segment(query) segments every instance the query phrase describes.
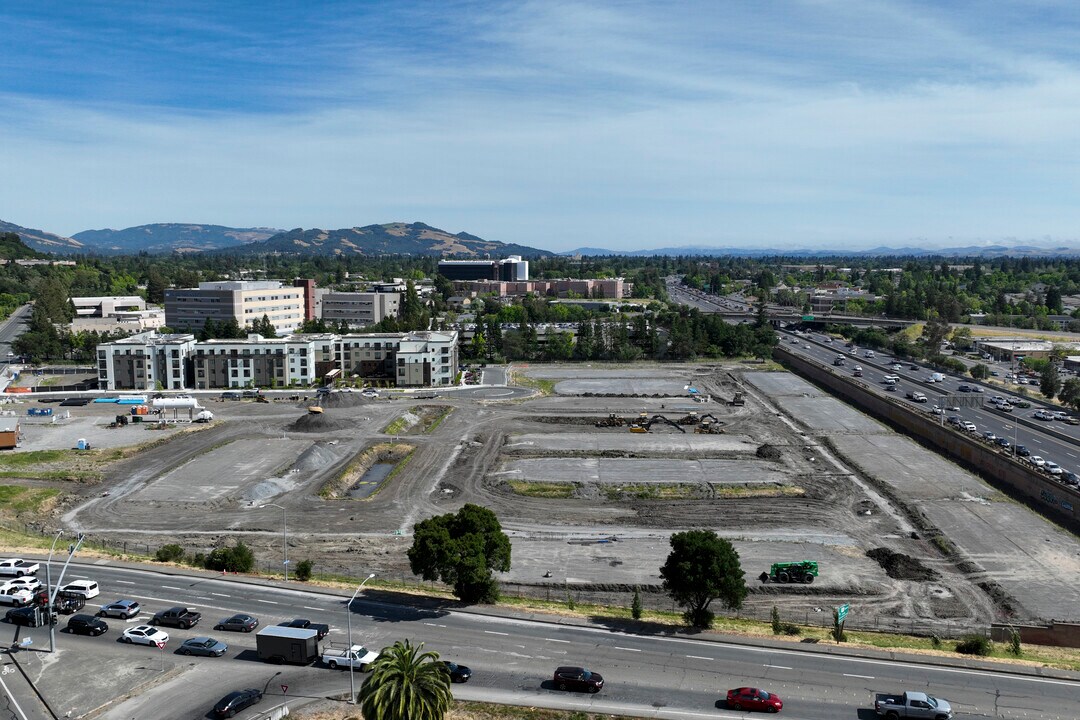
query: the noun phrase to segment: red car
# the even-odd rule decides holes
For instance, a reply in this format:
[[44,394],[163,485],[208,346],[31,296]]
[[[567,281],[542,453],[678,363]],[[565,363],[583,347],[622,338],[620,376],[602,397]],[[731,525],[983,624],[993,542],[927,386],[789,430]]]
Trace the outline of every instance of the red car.
[[783,702],[776,694],[755,688],[744,687],[742,688],[729,690],[727,694],[727,704],[730,709],[737,710],[759,710],[776,713],[782,710]]

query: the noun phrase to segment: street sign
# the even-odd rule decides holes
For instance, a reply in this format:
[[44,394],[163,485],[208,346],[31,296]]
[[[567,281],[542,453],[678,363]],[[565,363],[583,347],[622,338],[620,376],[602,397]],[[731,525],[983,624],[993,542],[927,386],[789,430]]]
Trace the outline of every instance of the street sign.
[[845,604],[837,608],[837,614],[838,622],[843,622],[848,614],[850,609],[849,604]]
[[802,321],[807,322],[812,321],[816,318],[815,317],[814,315],[803,315],[802,317]]
[[159,650],[164,649],[164,648],[166,644],[165,642],[157,642],[156,644],[159,649]]
[[289,686],[285,684],[282,684],[281,687],[283,694],[288,692],[287,691]]

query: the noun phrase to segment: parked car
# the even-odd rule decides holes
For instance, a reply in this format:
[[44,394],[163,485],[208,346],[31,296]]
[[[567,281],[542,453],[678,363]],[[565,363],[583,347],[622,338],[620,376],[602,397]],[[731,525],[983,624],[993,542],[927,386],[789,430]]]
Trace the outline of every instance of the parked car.
[[99,586],[97,582],[90,580],[77,580],[67,584],[62,588],[61,592],[66,593],[78,594],[87,600],[97,597],[100,593]]
[[213,708],[213,713],[216,718],[230,718],[236,715],[239,711],[249,707],[257,703],[261,700],[263,695],[261,691],[257,689],[252,688],[232,692],[223,697]]
[[603,686],[604,682],[602,676],[583,667],[569,666],[561,666],[554,671],[553,682],[559,690],[567,690],[584,691],[596,694]]
[[209,637],[195,637],[184,641],[178,650],[180,654],[189,656],[194,655],[214,657],[222,657],[228,650],[227,644]]
[[1003,437],[1000,437],[996,439],[996,444],[1003,449],[1007,449],[1011,447],[1011,443],[1008,439]]
[[1015,446],[1015,453],[1017,456],[1026,458],[1030,456],[1030,451],[1024,446],[1019,444]]
[[89,614],[78,614],[73,616],[67,621],[66,629],[70,632],[76,634],[81,634],[93,636],[98,636],[108,631],[108,625],[102,620]]
[[1029,461],[1034,465],[1039,468],[1043,468],[1047,462],[1041,456],[1035,455],[1030,455]]
[[456,683],[466,683],[471,677],[472,673],[471,668],[448,661],[442,661],[446,667],[450,675],[451,682]]
[[1060,476],[1064,473],[1062,469],[1057,463],[1050,461],[1046,461],[1043,467],[1044,470],[1051,475],[1056,476]]
[[169,638],[168,633],[153,626],[149,625],[140,625],[125,629],[120,638],[121,642],[132,644],[157,645],[166,644]]
[[963,429],[969,432],[973,433],[977,431],[977,426],[973,423],[969,421],[964,421],[962,424]]
[[983,438],[988,442],[996,442],[998,439],[996,435],[993,431],[985,431],[983,434]]
[[1062,481],[1071,486],[1076,487],[1080,486],[1080,475],[1070,471],[1064,471],[1061,477]]
[[214,629],[221,631],[229,631],[250,632],[256,628],[259,624],[259,620],[253,616],[246,614],[237,614],[227,618],[223,619],[216,624]]
[[783,701],[775,694],[756,688],[744,687],[727,691],[727,707],[733,710],[758,710],[770,712],[779,712],[783,707]]
[[222,400],[240,400],[242,395],[238,392],[229,391],[221,393],[220,398]]
[[129,619],[138,615],[141,611],[141,607],[137,601],[123,599],[101,606],[98,615],[102,617],[113,617],[123,619]]

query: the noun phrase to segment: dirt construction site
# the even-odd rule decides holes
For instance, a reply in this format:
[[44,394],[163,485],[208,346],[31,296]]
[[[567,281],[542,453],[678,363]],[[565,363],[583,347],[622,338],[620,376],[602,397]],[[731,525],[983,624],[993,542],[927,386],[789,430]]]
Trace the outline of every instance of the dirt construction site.
[[[949,634],[997,621],[1080,620],[1074,581],[1080,574],[1080,541],[976,477],[790,373],[731,365],[532,366],[510,368],[511,383],[540,389],[510,392],[505,386],[444,391],[436,398],[366,398],[357,393],[334,393],[312,414],[309,400],[270,395],[271,402],[201,400],[216,416],[210,425],[104,429],[116,412],[94,404],[74,408],[59,422],[24,426],[20,452],[44,450],[34,465],[13,463],[18,455],[0,455],[7,485],[60,491],[53,501],[5,520],[44,530],[61,526],[142,550],[174,542],[194,554],[240,538],[255,550],[262,569],[280,570],[283,511],[287,512],[289,558],[313,561],[316,572],[411,581],[406,554],[415,522],[471,502],[493,509],[513,542],[512,570],[500,578],[511,594],[627,605],[634,586],[642,589],[647,606],[671,608],[658,579],[672,531],[712,528],[737,548],[751,593],[743,613],[766,619],[773,604],[794,621],[826,622],[833,606],[851,604],[850,626]],[[816,561],[820,571],[812,583],[765,583],[758,578],[773,562]],[[91,451],[69,450],[77,438],[90,438]]]

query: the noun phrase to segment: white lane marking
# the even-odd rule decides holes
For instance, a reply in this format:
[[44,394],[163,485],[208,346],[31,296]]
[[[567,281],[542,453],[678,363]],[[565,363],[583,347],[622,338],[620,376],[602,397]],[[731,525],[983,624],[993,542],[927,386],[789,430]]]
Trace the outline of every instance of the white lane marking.
[[271,601],[263,599],[256,599],[257,602],[261,602],[261,603],[278,605],[280,603],[276,601]]
[[[9,689],[6,683],[0,677],[0,684],[3,688],[4,694],[18,712],[22,719],[23,720],[27,720],[27,717],[25,713],[19,705],[13,693]],[[6,665],[5,667],[5,672],[7,672]]]
[[793,667],[765,664],[764,667],[779,669],[791,670],[792,668]]
[[204,600],[208,602],[213,602],[212,598],[204,596],[198,596],[194,599],[199,600]]
[[231,597],[231,595],[219,593],[211,592],[210,595],[219,597],[223,597],[227,598]]
[[688,655],[685,657],[692,659],[696,659],[708,661],[712,661],[715,659],[714,658],[702,656]]
[[131,581],[117,580],[113,582],[120,584],[135,585],[136,583]]
[[165,585],[161,586],[163,589],[167,589],[180,591],[184,590],[182,588],[171,586],[163,586]]
[[304,610],[305,609],[316,611],[320,611],[321,612],[325,610],[322,608],[307,606],[302,606]]
[[572,641],[560,639],[546,638],[545,639],[546,641],[551,642],[562,643],[566,643],[568,644]]
[[509,634],[510,633],[501,632],[489,631],[485,630],[484,633],[487,634],[497,635],[504,636],[508,636]]
[[1073,454],[1073,453],[1066,451],[1066,454],[1070,456],[1070,457],[1077,458],[1077,455]]
[[875,676],[870,676],[857,674],[853,674],[843,673],[844,676],[849,677],[864,679],[875,679]]
[[444,624],[440,624],[425,622],[424,625],[428,626],[445,628],[448,627]]
[[633,652],[641,652],[641,650],[640,649],[630,648],[618,646],[614,646],[614,648],[613,649],[626,651]]

